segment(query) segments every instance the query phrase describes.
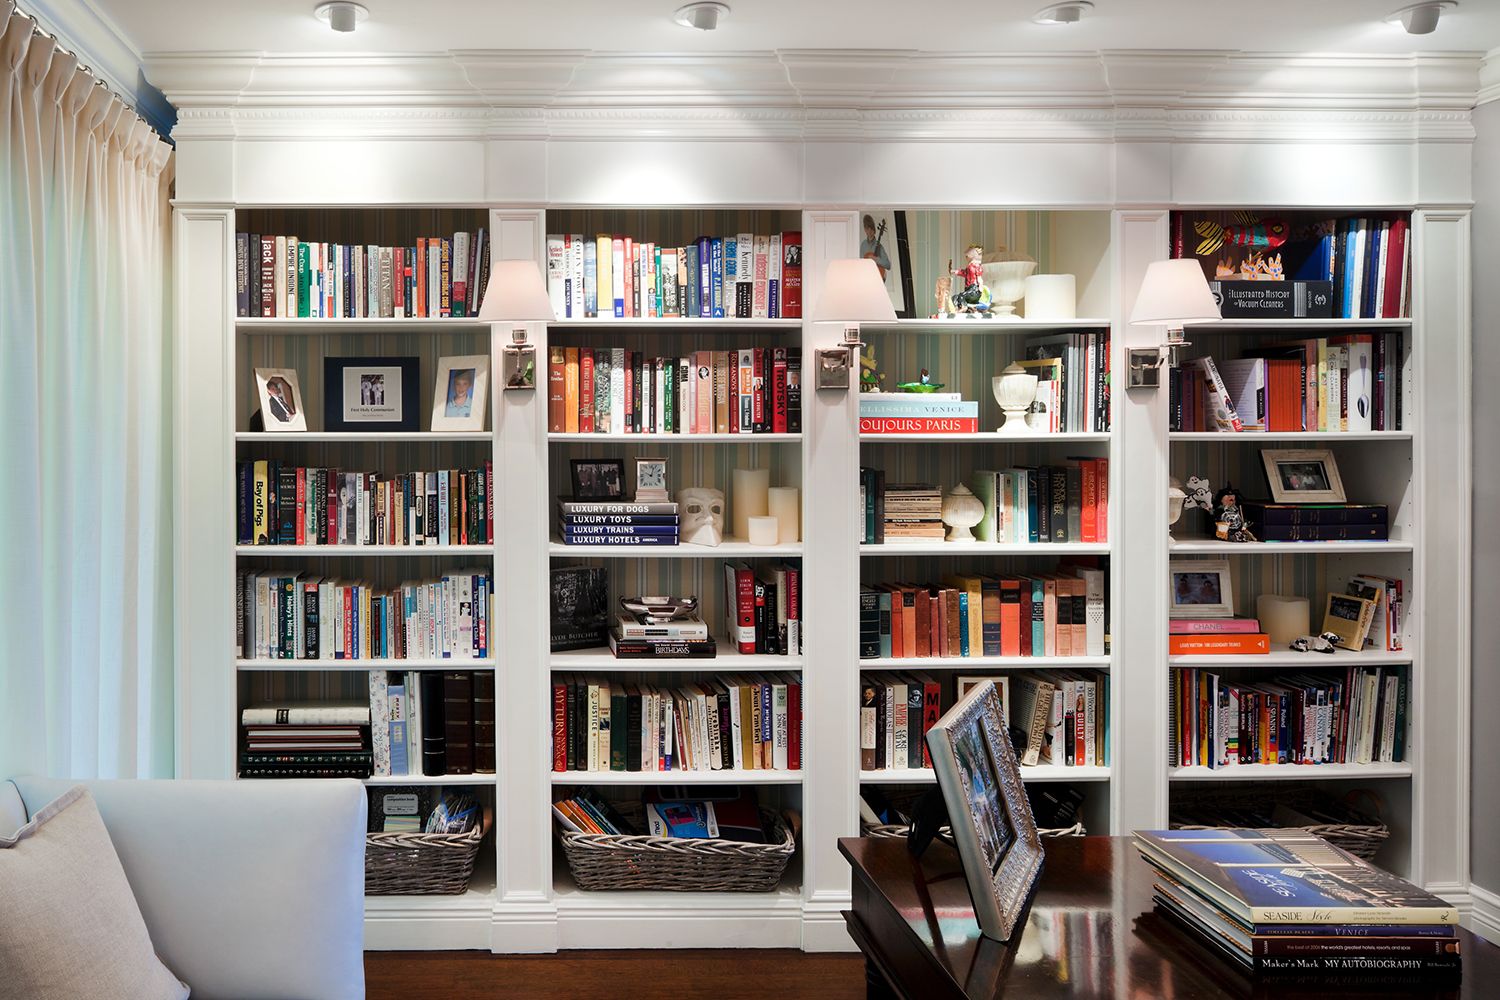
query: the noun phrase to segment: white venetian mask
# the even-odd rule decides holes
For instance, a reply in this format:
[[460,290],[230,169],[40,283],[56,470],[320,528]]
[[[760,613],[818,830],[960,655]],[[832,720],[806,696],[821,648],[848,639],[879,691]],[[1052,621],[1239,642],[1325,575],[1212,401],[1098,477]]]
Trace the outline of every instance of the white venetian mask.
[[725,509],[724,493],[717,489],[702,487],[690,487],[678,491],[677,498],[680,505],[680,535],[683,543],[716,546],[723,540]]

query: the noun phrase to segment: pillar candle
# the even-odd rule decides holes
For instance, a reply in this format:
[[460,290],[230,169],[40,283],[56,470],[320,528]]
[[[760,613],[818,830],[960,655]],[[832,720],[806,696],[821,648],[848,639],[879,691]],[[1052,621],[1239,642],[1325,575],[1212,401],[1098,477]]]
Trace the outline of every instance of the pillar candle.
[[748,519],[747,539],[752,545],[763,546],[771,546],[777,544],[778,538],[778,519],[773,516],[753,516]]
[[1304,597],[1272,594],[1263,594],[1257,598],[1256,609],[1262,630],[1268,634],[1272,647],[1284,647],[1295,639],[1311,633],[1309,599]]
[[800,514],[799,491],[796,487],[779,486],[770,488],[768,498],[768,513],[777,519],[779,530],[778,539],[780,543],[794,543],[800,541]]
[[768,496],[770,471],[766,469],[734,469],[732,473],[730,504],[733,521],[733,536],[744,541],[749,537],[749,518],[768,514]]
[[1075,276],[1070,274],[1046,274],[1028,276],[1025,281],[1024,310],[1027,319],[1063,320],[1076,318],[1076,287]]

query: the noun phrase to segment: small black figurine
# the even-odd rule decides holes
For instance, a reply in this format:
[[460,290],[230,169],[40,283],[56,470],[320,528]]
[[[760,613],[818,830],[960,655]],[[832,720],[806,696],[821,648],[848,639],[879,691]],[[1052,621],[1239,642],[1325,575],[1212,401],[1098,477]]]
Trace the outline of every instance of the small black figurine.
[[1216,525],[1216,538],[1231,542],[1254,542],[1258,540],[1249,529],[1239,503],[1237,491],[1231,484],[1222,488],[1214,494],[1214,517]]

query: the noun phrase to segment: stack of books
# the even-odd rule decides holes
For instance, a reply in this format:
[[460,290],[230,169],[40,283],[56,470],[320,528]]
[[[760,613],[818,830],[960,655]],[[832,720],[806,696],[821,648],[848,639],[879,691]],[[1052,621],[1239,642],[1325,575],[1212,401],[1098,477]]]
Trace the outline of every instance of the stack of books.
[[239,775],[243,778],[307,778],[340,777],[368,778],[372,774],[371,713],[368,703],[341,703],[251,707],[242,710],[243,745],[239,761]]
[[1249,655],[1268,654],[1270,650],[1269,635],[1262,630],[1261,624],[1257,618],[1228,617],[1174,617],[1170,619],[1169,654],[1202,656],[1225,655]]
[[562,543],[572,545],[677,545],[679,540],[679,508],[676,502],[651,502],[579,500],[559,497],[559,532]]
[[944,540],[945,528],[941,518],[942,508],[942,492],[936,485],[924,483],[887,485],[881,501],[881,541],[901,541]]
[[959,393],[894,393],[872,392],[861,394],[859,400],[859,431],[863,434],[927,434],[976,433],[978,429],[978,402],[964,401]]
[[1461,959],[1455,933],[1458,910],[1447,902],[1300,829],[1136,831],[1135,845],[1156,875],[1154,900],[1159,910],[1218,955],[1251,974],[1303,976],[1310,985],[1321,976],[1343,984],[1362,975],[1385,988],[1450,985],[1461,977]]
[[676,657],[713,658],[717,653],[717,645],[710,634],[707,625],[696,613],[664,623],[651,623],[646,616],[623,611],[617,617],[610,632],[609,645],[616,658],[653,658]]
[[1389,518],[1387,505],[1381,504],[1327,503],[1275,503],[1246,501],[1243,506],[1245,515],[1253,531],[1261,541],[1389,541]]

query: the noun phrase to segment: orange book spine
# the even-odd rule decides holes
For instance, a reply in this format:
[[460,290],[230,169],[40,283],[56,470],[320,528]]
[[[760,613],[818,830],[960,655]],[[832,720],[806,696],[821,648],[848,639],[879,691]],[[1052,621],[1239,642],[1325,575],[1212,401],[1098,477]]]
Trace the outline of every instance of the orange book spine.
[[549,352],[548,383],[548,407],[549,425],[548,429],[550,433],[563,433],[565,429],[565,355],[563,347],[550,347]]
[[1001,624],[1001,656],[1020,656],[1020,581],[1015,579],[1002,579],[1001,584],[1000,620]]
[[1225,635],[1169,635],[1169,655],[1244,655],[1269,653],[1269,636],[1263,632]]
[[889,587],[889,592],[891,603],[890,625],[891,631],[891,652],[892,658],[904,658],[906,654],[904,646],[904,611],[902,605],[902,594],[899,588]]
[[595,429],[595,360],[593,350],[585,349],[580,352],[579,367],[579,397],[578,401],[579,413],[579,433],[593,433]]
[[566,347],[564,351],[565,362],[564,367],[564,433],[579,433],[579,402],[580,398],[579,351],[577,347]]

